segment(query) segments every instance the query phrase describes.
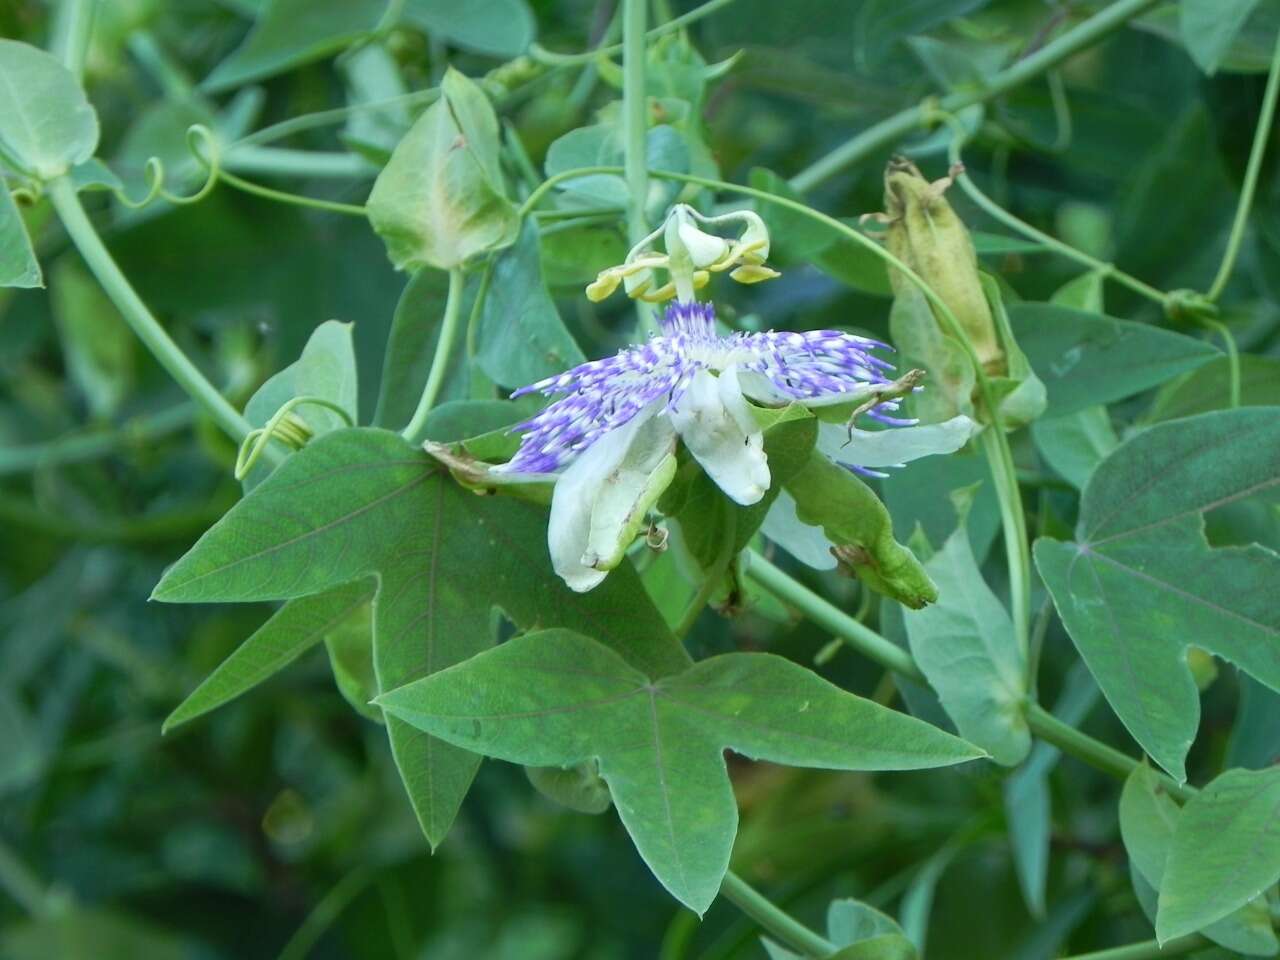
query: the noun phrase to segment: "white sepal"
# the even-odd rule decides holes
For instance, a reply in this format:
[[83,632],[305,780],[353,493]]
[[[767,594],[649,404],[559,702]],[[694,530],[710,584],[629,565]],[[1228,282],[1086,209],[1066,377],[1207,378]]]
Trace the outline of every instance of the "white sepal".
[[866,431],[856,428],[850,429],[837,424],[821,423],[817,445],[818,449],[836,462],[872,468],[898,465],[926,456],[951,453],[965,445],[977,425],[968,416],[960,415],[940,423],[910,427],[900,427],[876,431]]
[[717,377],[705,369],[698,371],[670,415],[671,420],[691,453],[709,476],[732,499],[745,507],[755,503],[763,497],[770,484],[770,474],[763,446],[763,435],[739,386],[736,367],[730,366]]

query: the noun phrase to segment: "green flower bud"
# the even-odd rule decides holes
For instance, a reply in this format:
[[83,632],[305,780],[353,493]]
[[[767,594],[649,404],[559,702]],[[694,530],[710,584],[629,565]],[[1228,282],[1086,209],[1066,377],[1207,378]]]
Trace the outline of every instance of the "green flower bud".
[[[895,156],[888,164],[885,174],[885,204],[889,224],[886,240],[887,249],[910,267],[926,282],[953,313],[969,339],[983,368],[991,375],[1003,375],[1007,370],[1006,356],[1000,345],[997,328],[979,277],[976,254],[967,229],[943,195],[952,182],[950,177],[931,184],[909,160]],[[898,271],[890,270],[891,281],[896,293],[912,282]]]

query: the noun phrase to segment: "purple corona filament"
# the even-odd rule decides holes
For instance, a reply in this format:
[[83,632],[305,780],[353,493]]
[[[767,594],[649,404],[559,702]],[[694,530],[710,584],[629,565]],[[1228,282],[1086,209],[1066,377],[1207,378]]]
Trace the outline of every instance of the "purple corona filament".
[[[513,397],[534,393],[550,396],[562,395],[535,416],[511,429],[523,434],[521,447],[509,463],[497,469],[515,473],[547,474],[559,470],[606,433],[624,425],[651,404],[665,398],[664,409],[675,407],[697,371],[704,369],[718,373],[734,365],[741,375],[750,372],[766,377],[768,389],[752,390],[748,378],[743,378],[743,392],[762,401],[792,400],[802,403],[860,391],[889,381],[893,366],[870,351],[892,349],[879,341],[832,330],[717,334],[713,305],[702,302],[675,302],[667,308],[661,334],[608,358],[590,361],[515,391]],[[889,399],[867,413],[888,426],[913,425],[916,421],[892,417],[899,401]]]

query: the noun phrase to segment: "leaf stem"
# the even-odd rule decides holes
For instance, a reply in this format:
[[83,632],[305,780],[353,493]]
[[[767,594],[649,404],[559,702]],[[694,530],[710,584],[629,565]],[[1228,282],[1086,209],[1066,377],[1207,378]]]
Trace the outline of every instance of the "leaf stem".
[[1241,248],[1272,126],[1278,97],[1280,93],[1280,35],[1278,33],[1262,104],[1237,208],[1226,250],[1215,278],[1207,294],[1208,300],[1215,301],[1220,297],[1230,278]]
[[1179,956],[1191,953],[1212,945],[1204,938],[1197,933],[1166,942],[1162,947],[1157,940],[1153,940],[1071,956],[1063,960],[1161,960],[1166,957]]
[[259,175],[340,179],[373,177],[378,169],[356,153],[314,151],[243,144],[226,150],[223,162],[225,168],[240,172]]
[[247,181],[222,169],[217,169],[215,178],[243,192],[277,202],[363,218],[367,217],[367,211],[364,206],[331,201],[283,192]]
[[1002,523],[1010,585],[1011,615],[1013,621],[1017,646],[1023,662],[1023,671],[1030,671],[1031,665],[1029,642],[1030,618],[1030,557],[1027,534],[1019,484],[1007,441],[1002,432],[993,425],[983,430],[980,439],[983,450],[992,471]]
[[149,310],[116,264],[87,215],[69,179],[63,175],[47,183],[48,195],[70,238],[109,297],[134,332],[168,373],[212,418],[219,428],[239,444],[253,427],[222,395],[176,344]]
[[428,416],[436,401],[448,370],[450,358],[458,330],[463,297],[464,273],[460,267],[449,270],[449,279],[444,316],[425,387],[412,419],[402,432],[403,436],[412,442],[420,438]]
[[745,575],[778,598],[802,611],[811,620],[869,658],[894,671],[919,683],[927,682],[909,652],[874,631],[797,581],[755,551],[748,551],[744,556]]
[[805,193],[868,156],[892,145],[930,120],[938,110],[953,113],[973,105],[994,99],[1057,65],[1079,51],[1093,44],[1162,0],[1119,0],[1113,4],[1023,59],[988,79],[981,89],[955,92],[933,104],[920,104],[902,111],[861,132],[793,177],[790,182],[792,187]]
[[720,891],[722,895],[784,945],[809,957],[827,957],[836,951],[835,945],[796,920],[730,870],[726,872]]
[[52,46],[52,52],[72,73],[78,80],[82,79],[96,8],[97,0],[62,0],[57,9]]

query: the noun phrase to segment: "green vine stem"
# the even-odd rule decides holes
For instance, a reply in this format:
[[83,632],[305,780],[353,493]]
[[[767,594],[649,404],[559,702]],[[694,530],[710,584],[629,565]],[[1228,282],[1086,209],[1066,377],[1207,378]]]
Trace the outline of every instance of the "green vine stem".
[[355,153],[314,151],[260,146],[247,143],[226,148],[225,167],[238,172],[257,175],[341,179],[353,179],[373,177],[379,169]]
[[[757,553],[749,552],[746,556],[745,575],[770,593],[804,613],[811,621],[844,640],[847,644],[881,665],[903,676],[921,683],[927,682],[910,653],[864,625],[789,576]],[[1079,759],[1109,774],[1123,778],[1139,765],[1138,761],[1061,721],[1035,703],[1028,703],[1024,709],[1028,726],[1035,735]],[[1173,796],[1185,801],[1197,792],[1193,788],[1160,774],[1163,784]]]
[[1270,65],[1268,78],[1237,208],[1226,250],[1215,278],[1207,294],[1208,300],[1215,301],[1220,297],[1233,272],[1240,251],[1255,195],[1257,184],[1274,118],[1277,100],[1280,95],[1280,34],[1278,34]]
[[71,433],[46,442],[23,446],[0,448],[0,476],[9,475],[69,464],[87,462],[132,445],[141,446],[189,427],[194,418],[195,408],[190,404],[184,403],[166,410],[129,420],[114,430]]
[[965,135],[957,117],[943,113],[942,118],[952,126],[956,133],[949,146],[949,159],[954,168],[959,167],[955,179],[962,190],[978,207],[994,219],[1064,257],[1091,269],[1167,309],[1169,295],[1118,269],[1112,264],[1094,257],[1032,226],[1006,210],[981,191],[964,169],[961,152],[965,144]]
[[431,410],[435,404],[447,373],[454,342],[458,331],[465,275],[461,268],[457,267],[450,270],[445,311],[426,384],[418,405],[409,423],[401,433],[405,438],[412,441],[420,438]]
[[72,242],[80,252],[85,262],[130,327],[161,365],[188,394],[210,415],[219,428],[238,443],[253,429],[252,425],[231,405],[177,345],[146,306],[117,265],[88,217],[70,180],[65,175],[47,183],[47,193]]
[[1063,960],[1162,960],[1167,957],[1182,956],[1213,945],[1203,937],[1194,934],[1166,942],[1163,946],[1153,940],[1068,957]]
[[1041,48],[986,80],[981,89],[955,92],[944,97],[933,106],[922,104],[906,109],[858,134],[793,177],[790,182],[797,191],[806,192],[867,157],[889,147],[927,123],[936,109],[954,113],[973,105],[994,99],[1052,68],[1079,51],[1095,43],[1145,11],[1157,5],[1162,0],[1119,0]]
[[835,952],[836,946],[796,920],[765,897],[732,871],[727,871],[720,890],[721,894],[783,945],[810,957],[827,957]]
[[294,423],[291,414],[296,407],[306,404],[320,406],[338,414],[349,428],[355,426],[350,414],[340,405],[324,398],[313,396],[297,396],[284,403],[263,427],[252,430],[245,438],[238,453],[234,474],[236,480],[243,480],[252,470],[268,447],[271,439],[278,439],[292,446],[299,447],[307,442],[310,437],[309,428]]
[[648,0],[624,0],[623,13],[623,68],[624,72],[623,105],[625,148],[625,177],[629,194],[628,215],[629,243],[636,244],[648,233],[644,205],[648,195],[648,180],[646,150],[646,136],[648,128],[647,107],[647,95],[645,87],[645,31]]
[[96,9],[97,0],[63,0],[58,5],[54,26],[51,52],[62,61],[77,79],[82,78]]

